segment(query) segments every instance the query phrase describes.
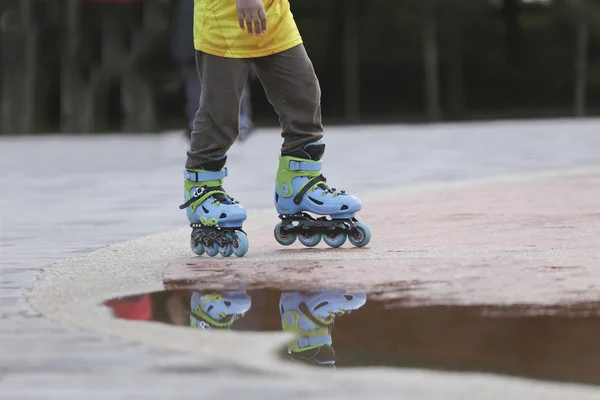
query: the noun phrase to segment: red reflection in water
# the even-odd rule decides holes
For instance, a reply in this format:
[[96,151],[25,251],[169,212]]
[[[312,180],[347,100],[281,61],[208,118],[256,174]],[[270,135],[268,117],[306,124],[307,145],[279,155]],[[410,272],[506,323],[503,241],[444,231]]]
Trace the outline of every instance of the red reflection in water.
[[104,304],[112,309],[114,316],[122,319],[148,321],[152,319],[153,311],[151,295],[147,294],[148,295],[126,297],[121,299],[106,301]]

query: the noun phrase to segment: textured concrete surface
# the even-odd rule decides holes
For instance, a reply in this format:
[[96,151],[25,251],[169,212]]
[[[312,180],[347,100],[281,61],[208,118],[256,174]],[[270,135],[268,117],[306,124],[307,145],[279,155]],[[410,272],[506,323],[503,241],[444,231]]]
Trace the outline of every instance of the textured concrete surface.
[[369,203],[360,214],[361,220],[370,224],[374,237],[367,248],[355,249],[348,242],[339,250],[330,249],[323,243],[314,248],[305,248],[298,243],[286,248],[272,241],[272,228],[276,222],[253,233],[253,250],[250,257],[240,260],[212,260],[204,258],[170,264],[165,270],[164,281],[168,288],[186,287],[222,289],[238,285],[252,287],[269,286],[286,290],[292,285],[303,289],[319,287],[371,293],[381,291],[389,298],[408,296],[413,304],[560,304],[600,300],[600,278],[597,273],[600,259],[600,169],[551,176],[535,175],[519,181],[493,181],[456,187],[432,187],[419,193],[392,195],[383,201]]
[[[187,225],[177,206],[181,198],[181,174],[185,145],[177,134],[139,136],[0,138],[0,338],[0,373],[4,378],[0,384],[0,398],[35,398],[42,390],[47,397],[86,396],[94,391],[99,397],[120,393],[132,398],[189,393],[186,383],[193,380],[206,393],[216,393],[226,385],[223,373],[240,384],[226,389],[229,396],[242,391],[252,398],[265,398],[262,386],[268,383],[276,397],[285,393],[298,397],[324,388],[360,397],[365,393],[350,384],[351,392],[327,385],[327,381],[299,390],[293,378],[274,379],[253,370],[238,368],[224,347],[200,356],[167,350],[177,341],[170,330],[158,332],[147,325],[109,323],[108,312],[96,305],[109,296],[161,289],[163,269],[173,261],[187,259],[187,229],[110,248],[105,245]],[[424,126],[370,126],[329,129],[325,174],[333,185],[361,195],[367,205],[378,196],[378,190],[409,192],[416,185],[438,182],[460,182],[509,174],[583,167],[600,163],[599,120]],[[266,229],[274,215],[271,207],[272,183],[280,140],[274,131],[265,131],[231,151],[227,189],[253,211],[248,225]],[[72,325],[87,327],[85,331],[46,319],[28,305],[23,294],[44,267],[48,274],[43,278],[33,299],[44,312],[65,312],[64,304],[78,304],[90,314],[72,314]],[[85,279],[95,288],[91,291],[61,292],[62,285]],[[401,384],[409,398],[426,398],[417,381],[414,386]],[[519,380],[511,380],[508,386],[528,390],[555,386],[547,384],[521,385]],[[380,393],[392,393],[376,383],[380,374],[370,374],[368,387]],[[57,261],[98,248],[100,252],[47,268]],[[209,345],[194,336],[191,348],[203,349]],[[75,276],[61,274],[61,266],[69,265]],[[153,338],[153,343],[140,343],[139,334]],[[596,392],[579,387],[571,387],[595,397]],[[393,374],[394,382],[412,382],[410,373],[404,381]],[[455,378],[451,375],[435,377],[441,382]],[[255,351],[259,361],[266,356],[260,349]],[[491,378],[503,388],[507,380]],[[97,332],[105,327],[124,331]],[[94,264],[95,271],[84,267],[87,262]],[[132,260],[140,269],[128,266]]]
[[[496,377],[484,374],[454,374],[452,379],[445,373],[422,371],[417,375],[398,370],[361,368],[351,371],[339,370],[334,373],[302,367],[277,359],[274,355],[290,338],[282,333],[208,332],[153,323],[114,320],[105,307],[98,306],[104,299],[122,294],[162,290],[165,265],[176,260],[180,268],[167,268],[167,279],[196,277],[212,288],[251,283],[283,288],[297,287],[346,288],[362,291],[383,291],[386,298],[410,298],[416,303],[552,304],[562,301],[597,300],[600,293],[600,279],[593,277],[599,254],[593,249],[600,227],[587,217],[597,195],[598,171],[550,178],[534,178],[517,183],[491,183],[458,189],[441,188],[402,198],[388,197],[361,214],[379,235],[370,248],[333,250],[317,249],[282,250],[274,244],[270,235],[274,222],[267,212],[257,212],[249,218],[247,232],[254,240],[253,252],[243,259],[217,259],[190,257],[186,244],[190,232],[178,230],[109,247],[89,255],[57,264],[43,276],[30,295],[31,304],[49,318],[137,343],[178,350],[259,375],[268,382],[270,377],[289,384],[288,389],[295,394],[294,382],[311,382],[313,388],[324,387],[346,389],[355,385],[370,393],[402,394],[408,398],[424,395],[428,398],[471,398],[481,388],[490,393],[488,398],[505,398],[506,392],[500,387],[509,387],[518,398],[545,398],[547,388],[552,385],[555,398],[595,398],[600,395],[600,389],[575,385],[560,385]],[[464,207],[487,222],[471,224],[472,235],[480,240],[491,232],[496,242],[463,242],[471,235],[465,235]],[[568,236],[551,232],[565,225],[583,232],[572,241],[556,246]],[[420,206],[390,215],[385,204],[413,204],[419,199]],[[530,228],[529,240],[524,244],[518,235],[531,221],[532,212],[534,221],[541,218],[544,225]],[[456,231],[441,233],[436,222],[456,218]],[[412,242],[397,243],[403,239],[396,232],[398,223],[408,228],[404,236],[419,232]],[[416,229],[403,219],[408,212],[422,228]],[[556,193],[557,189],[569,192],[569,188],[577,188],[577,192],[563,198]],[[575,255],[578,267],[563,262],[565,255]],[[429,254],[436,243],[447,241],[451,242]],[[534,254],[528,254],[530,243],[540,244]],[[476,203],[486,199],[479,207],[469,207],[469,201]],[[582,276],[587,290],[581,291]],[[583,239],[593,236],[592,242]],[[470,200],[459,202],[460,197]]]

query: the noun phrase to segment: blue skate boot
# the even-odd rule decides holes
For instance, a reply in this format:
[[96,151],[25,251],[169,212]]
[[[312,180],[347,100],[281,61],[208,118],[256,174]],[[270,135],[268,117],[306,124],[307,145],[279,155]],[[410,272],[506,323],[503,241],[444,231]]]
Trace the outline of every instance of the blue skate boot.
[[242,226],[247,216],[246,211],[241,205],[225,192],[222,186],[223,180],[227,175],[227,170],[224,166],[226,161],[226,157],[204,165],[201,169],[188,169],[184,170],[185,186],[185,203],[181,205],[179,209],[185,209],[192,228],[190,245],[193,252],[198,255],[202,255],[205,251],[211,258],[220,253],[223,257],[228,257],[234,254],[240,258],[248,252],[248,239],[246,233],[242,231]]
[[190,302],[190,326],[204,329],[229,329],[236,320],[244,316],[247,311],[251,308],[251,298],[247,295],[246,291],[219,291],[221,292],[209,293],[193,292]]
[[[323,239],[328,246],[339,247],[343,245],[347,238],[355,247],[362,247],[370,243],[371,233],[367,225],[357,220],[354,216],[361,209],[362,205],[359,199],[342,191],[329,188],[326,184],[326,180],[321,173],[322,159],[326,145],[320,141],[306,145],[302,150],[281,155],[276,179],[275,198],[275,205],[282,222],[276,225],[274,232],[276,240],[281,244],[287,246],[293,244],[297,237],[304,246],[314,247]],[[325,217],[313,218],[309,213],[320,215],[329,215],[331,219]]]
[[335,367],[335,353],[332,346],[331,330],[336,316],[349,313],[362,307],[366,302],[366,295],[362,294],[336,292],[318,293],[284,292],[280,298],[280,312],[282,323],[282,329],[286,332],[290,332],[299,335],[300,339],[295,339],[288,344],[288,352],[292,360],[297,360],[319,365]]

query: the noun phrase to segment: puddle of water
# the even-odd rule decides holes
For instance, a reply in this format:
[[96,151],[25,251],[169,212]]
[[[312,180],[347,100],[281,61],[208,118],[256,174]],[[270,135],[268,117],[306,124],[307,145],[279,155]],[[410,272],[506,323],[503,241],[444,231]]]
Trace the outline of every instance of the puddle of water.
[[261,289],[211,292],[183,291],[168,291],[111,300],[105,303],[117,318],[153,321],[202,329],[228,329],[240,331],[288,331],[298,336],[288,344],[286,355],[289,359],[327,367],[379,366],[421,368],[441,370],[487,372],[540,379],[600,384],[600,305],[591,303],[567,306],[545,307],[512,306],[500,307],[466,306],[428,306],[406,307],[406,300],[387,300],[379,294],[344,293],[335,291],[314,293]]

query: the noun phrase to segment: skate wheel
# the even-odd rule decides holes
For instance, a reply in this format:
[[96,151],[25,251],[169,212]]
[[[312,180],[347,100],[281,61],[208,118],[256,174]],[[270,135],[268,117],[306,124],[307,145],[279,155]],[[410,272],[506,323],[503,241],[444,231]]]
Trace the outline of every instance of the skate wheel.
[[205,248],[207,256],[214,257],[219,253],[219,247],[217,243],[215,242],[213,242],[212,246]]
[[298,235],[298,237],[299,241],[305,246],[310,247],[314,247],[320,243],[322,237],[320,233],[313,233],[303,232]]
[[219,253],[224,257],[230,257],[233,253],[233,248],[232,244],[228,244],[224,247],[219,247]]
[[249,244],[247,236],[244,232],[236,231],[235,236],[232,247],[233,247],[233,253],[238,257],[243,257],[247,253],[249,248]]
[[346,242],[347,236],[345,233],[329,233],[322,236],[325,243],[331,247],[336,248],[341,246]]
[[199,256],[203,255],[205,253],[205,249],[203,244],[199,242],[196,245],[196,242],[193,237],[190,240],[190,245],[192,252]]
[[233,247],[232,243],[234,238],[232,233],[230,232],[226,232],[224,233],[225,237],[231,242],[223,246],[219,246],[219,253],[224,257],[230,257],[233,253]]
[[274,231],[274,235],[277,242],[282,245],[284,246],[288,246],[292,244],[296,241],[297,236],[295,233],[291,232],[286,232],[283,227],[282,223],[278,223],[275,227]]
[[355,223],[356,228],[348,234],[348,239],[351,243],[353,245],[357,247],[361,247],[365,246],[370,242],[371,236],[371,232],[368,226],[360,221]]

